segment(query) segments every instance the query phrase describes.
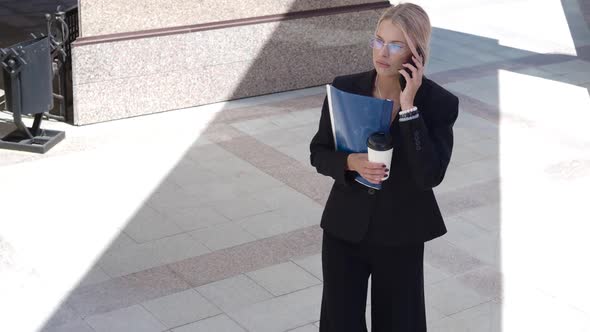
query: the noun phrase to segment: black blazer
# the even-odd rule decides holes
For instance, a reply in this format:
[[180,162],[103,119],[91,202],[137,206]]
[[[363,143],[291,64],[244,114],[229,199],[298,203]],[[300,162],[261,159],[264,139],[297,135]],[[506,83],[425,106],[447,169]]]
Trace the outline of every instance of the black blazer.
[[[431,80],[424,77],[422,83],[415,97],[414,105],[418,107],[420,116],[416,119],[400,122],[397,115],[390,129],[394,144],[394,150],[388,179],[382,183],[382,190],[369,189],[353,180],[357,172],[346,170],[348,152],[335,151],[327,98],[324,100],[318,131],[313,138],[310,145],[310,161],[319,173],[331,177],[335,180],[324,209],[320,225],[329,234],[351,242],[359,242],[366,236],[371,243],[391,245],[424,242],[443,235],[447,231],[432,189],[442,182],[451,157],[453,142],[453,133],[452,128],[458,116],[458,98]],[[336,77],[332,84],[336,88],[356,94],[371,96],[376,74],[375,69],[367,72],[344,76]],[[401,79],[402,90],[406,83]]]

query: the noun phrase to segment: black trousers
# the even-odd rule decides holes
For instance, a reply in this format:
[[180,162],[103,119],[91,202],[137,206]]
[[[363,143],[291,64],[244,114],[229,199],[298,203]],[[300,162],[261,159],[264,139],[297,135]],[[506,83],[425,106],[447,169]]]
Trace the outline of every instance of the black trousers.
[[324,230],[322,248],[323,290],[320,319],[320,332],[367,332],[365,313],[367,298],[368,279],[371,275],[371,332],[427,332],[425,310],[423,264],[424,243],[400,246],[383,246],[371,244],[365,239],[359,243],[352,243],[333,237]]

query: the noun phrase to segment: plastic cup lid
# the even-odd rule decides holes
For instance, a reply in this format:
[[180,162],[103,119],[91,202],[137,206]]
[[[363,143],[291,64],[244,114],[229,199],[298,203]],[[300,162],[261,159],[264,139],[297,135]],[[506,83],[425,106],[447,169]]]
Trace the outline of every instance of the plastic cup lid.
[[369,136],[367,143],[368,147],[374,150],[381,151],[385,151],[393,148],[393,139],[391,135],[387,133],[383,132],[376,132]]

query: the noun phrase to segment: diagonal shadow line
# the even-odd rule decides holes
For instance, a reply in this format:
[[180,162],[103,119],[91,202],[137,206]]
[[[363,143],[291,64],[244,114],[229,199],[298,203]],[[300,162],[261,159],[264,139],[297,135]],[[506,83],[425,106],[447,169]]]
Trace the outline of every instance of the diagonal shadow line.
[[[539,65],[564,62],[577,58],[555,54],[539,54],[500,46],[497,40],[435,28],[433,41],[437,39],[456,41],[465,46],[470,45],[474,48],[480,46],[496,54],[515,53],[514,59],[478,63],[463,69],[460,63],[454,63],[452,54],[438,57],[445,67],[459,66],[458,68],[439,71],[429,76],[438,82],[449,84],[463,81],[470,78],[491,77],[495,84],[487,103],[476,105],[482,102],[477,98],[468,103],[472,109],[462,106],[462,111],[497,122],[499,118],[498,107],[498,80],[497,73],[499,69],[514,70],[534,67]],[[94,314],[114,310],[155,297],[153,293],[143,297],[133,291],[138,284],[154,285],[153,278],[171,274],[170,265],[164,265],[98,283],[81,285],[72,291],[64,305],[70,307],[55,313],[45,327],[50,327],[66,318],[74,319],[83,318],[71,306],[82,301],[87,301],[95,307],[89,311]],[[208,133],[214,142],[215,149],[208,150],[196,144],[192,150],[193,154],[216,151],[227,156],[237,156],[246,158],[246,162],[253,162],[236,147],[249,148],[239,144],[245,138],[256,148],[268,146],[263,138],[249,135],[231,128],[232,120],[254,119],[274,114],[289,114],[313,107],[317,110],[324,96],[315,94],[301,104],[294,107],[288,105],[278,109],[276,104],[264,111],[259,109],[268,105],[261,105],[226,111],[220,114],[215,124],[220,125]],[[285,24],[280,24],[273,38],[267,43],[234,93],[232,99],[244,97],[249,93],[251,86],[265,83],[260,78],[269,68],[269,59],[286,56],[287,52],[295,52],[302,60],[297,64],[305,63],[305,54],[297,54],[301,49],[277,37],[290,32]],[[470,260],[472,269],[466,270],[446,261],[448,257],[445,252],[473,259],[468,250],[447,241],[437,247],[441,252],[430,251],[427,255],[430,264],[444,271],[452,271],[461,282],[487,296],[497,295],[501,288],[483,289],[474,284],[486,276],[478,275],[484,265],[491,264],[480,259]],[[471,212],[488,201],[500,202],[500,190],[499,183],[490,182],[482,187],[478,184],[455,188],[441,195],[440,203],[451,216],[459,214],[463,211]],[[176,187],[187,179],[181,164],[186,161],[194,166],[195,160],[186,155],[178,165],[162,182],[161,190],[166,191],[168,186]],[[227,268],[231,273],[221,275],[227,277],[245,271],[230,265],[241,263],[236,257],[246,259],[251,252],[261,252],[254,241],[248,248],[236,246],[241,254],[230,259],[230,264],[222,264],[221,268]],[[205,259],[199,260],[203,255],[184,260],[201,268],[210,263],[215,268],[220,266],[214,264],[231,256],[227,252],[217,251],[207,255]],[[149,205],[144,205],[129,224],[133,224],[149,218],[161,214]],[[196,285],[179,273],[172,271],[172,276],[179,277],[178,284],[169,286],[166,290],[171,293]],[[497,210],[491,212],[493,220],[479,226],[483,228],[496,226],[495,232],[500,233],[500,204]],[[275,174],[277,180],[291,182],[293,175],[268,172],[267,165],[255,164],[266,173]],[[317,238],[318,227],[304,228],[311,233],[301,239],[305,243],[305,238]],[[100,300],[109,302],[108,307],[102,303],[92,303],[93,297],[100,293],[107,294]],[[247,267],[253,269],[268,266],[269,260],[256,261],[257,265]],[[496,165],[491,174],[494,179],[499,176],[498,167],[499,159],[492,160]],[[289,259],[288,253],[282,252],[277,260],[273,259],[272,263]],[[131,236],[121,233],[131,246],[138,245]],[[329,25],[323,26],[320,23],[312,28],[320,30],[333,28]],[[287,69],[288,75],[297,75],[299,67],[290,67],[298,70]],[[486,194],[484,200],[472,199],[480,194],[484,189]],[[500,314],[492,324],[502,327]],[[492,132],[490,139],[498,141],[499,132]],[[465,217],[466,221],[477,226],[479,221]],[[457,139],[456,146],[460,147],[467,142]],[[279,148],[271,158],[284,153]],[[437,49],[433,49],[433,59],[437,59]],[[490,248],[501,253],[499,241],[496,248]],[[113,243],[106,253],[120,244]],[[498,261],[494,263],[499,270],[502,261]],[[347,59],[339,59],[340,64],[346,63]],[[125,302],[117,292],[128,298]],[[283,164],[298,161],[288,159]],[[195,269],[199,273],[206,273],[205,270]],[[294,176],[300,176],[306,172],[299,172]],[[263,252],[270,253],[269,246]],[[138,283],[132,283],[129,279],[135,279]],[[108,297],[114,297],[114,301],[108,301]],[[154,193],[152,197],[157,200],[158,196]],[[334,71],[333,75],[344,74]],[[278,243],[286,240],[280,237]],[[272,81],[280,86],[280,81]],[[289,89],[282,85],[279,89]],[[324,182],[324,192],[328,189]],[[249,115],[238,114],[241,111]],[[269,241],[277,240],[271,237]]]

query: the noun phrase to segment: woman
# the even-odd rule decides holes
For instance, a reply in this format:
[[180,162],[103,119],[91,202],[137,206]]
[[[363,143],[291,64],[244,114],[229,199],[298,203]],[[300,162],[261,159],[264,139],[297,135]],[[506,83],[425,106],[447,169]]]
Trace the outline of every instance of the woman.
[[[407,3],[390,7],[379,20],[375,34],[370,43],[373,50],[373,71],[334,78],[332,85],[347,92],[393,100],[394,106],[390,131],[395,146],[390,170],[380,163],[369,163],[366,153],[348,153],[335,150],[328,106],[325,99],[321,114],[319,129],[310,144],[310,162],[320,173],[335,179],[320,222],[323,230],[322,263],[324,281],[320,323],[320,332],[355,332],[366,331],[365,312],[367,297],[368,277],[371,276],[371,309],[372,331],[403,332],[426,331],[423,274],[424,242],[446,234],[446,228],[432,189],[442,182],[451,157],[453,142],[452,127],[458,116],[458,98],[422,75],[428,57],[431,28],[428,16],[420,6]],[[357,173],[374,183],[381,183],[382,190],[369,189],[353,180]],[[387,174],[391,175],[385,182],[380,180]]]

